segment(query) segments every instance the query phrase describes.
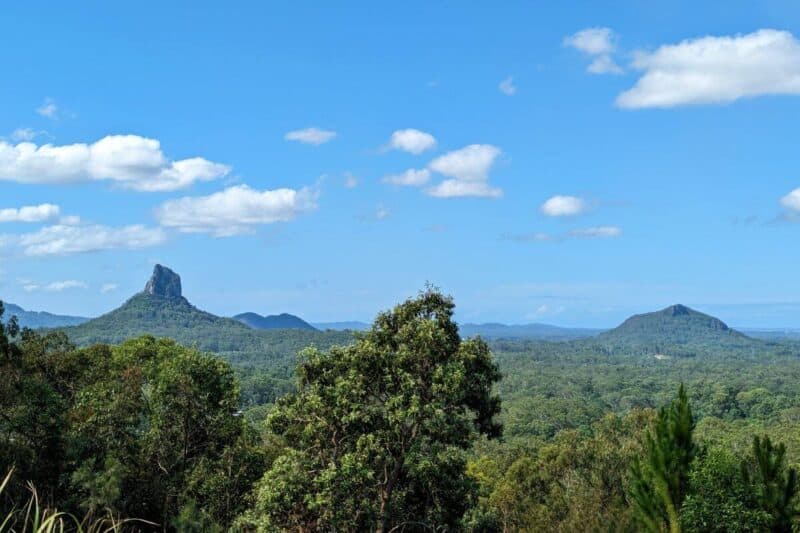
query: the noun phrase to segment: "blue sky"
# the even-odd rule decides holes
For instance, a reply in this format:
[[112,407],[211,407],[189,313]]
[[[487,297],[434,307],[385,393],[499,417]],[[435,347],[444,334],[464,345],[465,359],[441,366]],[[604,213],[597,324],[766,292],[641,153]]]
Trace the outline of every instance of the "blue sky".
[[182,274],[185,295],[197,306],[219,314],[294,312],[312,321],[366,319],[431,282],[455,296],[460,320],[611,326],[629,315],[682,302],[741,326],[800,327],[799,259],[800,177],[796,134],[800,105],[800,8],[794,2],[629,2],[598,3],[466,2],[345,3],[321,8],[318,2],[228,4],[201,2],[78,3],[14,3],[0,13],[0,39],[4,50],[0,118],[0,296],[25,308],[94,316],[111,309],[142,288],[156,260]]

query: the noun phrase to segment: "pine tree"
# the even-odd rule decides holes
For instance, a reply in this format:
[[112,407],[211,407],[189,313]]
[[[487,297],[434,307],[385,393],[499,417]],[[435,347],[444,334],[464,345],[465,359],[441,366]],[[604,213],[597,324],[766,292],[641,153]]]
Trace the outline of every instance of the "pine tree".
[[659,532],[667,528],[673,533],[680,531],[679,516],[678,512],[688,490],[689,474],[691,464],[697,451],[693,438],[695,423],[684,386],[681,385],[676,399],[660,410],[654,431],[647,434],[645,443],[646,455],[644,460],[635,461],[632,470],[632,484],[630,494],[636,516],[645,531]]
[[758,506],[772,517],[771,531],[775,533],[791,532],[793,520],[797,515],[794,499],[798,492],[798,482],[796,469],[786,467],[786,448],[784,444],[774,446],[767,435],[762,438],[755,436],[753,444],[753,462],[742,462],[742,472],[745,482],[754,487],[755,499]]

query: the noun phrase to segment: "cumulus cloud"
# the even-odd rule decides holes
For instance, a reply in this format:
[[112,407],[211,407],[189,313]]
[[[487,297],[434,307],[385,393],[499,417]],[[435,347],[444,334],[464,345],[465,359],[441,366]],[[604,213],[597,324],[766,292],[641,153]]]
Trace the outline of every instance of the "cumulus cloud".
[[37,114],[47,118],[53,119],[57,118],[59,109],[55,101],[51,98],[46,98],[42,105],[36,109]]
[[800,214],[800,188],[797,188],[782,197],[780,201],[781,205],[793,212]]
[[435,147],[437,142],[434,136],[428,133],[415,129],[404,129],[393,132],[389,144],[390,148],[408,152],[416,155]]
[[513,78],[510,76],[500,82],[498,86],[499,91],[509,96],[513,96],[516,93],[517,89],[513,82]]
[[291,131],[285,134],[284,139],[290,141],[294,141],[314,145],[321,145],[333,139],[337,135],[335,131],[325,130],[315,127],[311,127],[309,128]]
[[445,198],[471,196],[496,198],[502,196],[502,189],[491,187],[488,183],[489,173],[497,158],[501,154],[501,150],[495,146],[482,144],[473,144],[438,157],[429,163],[428,168],[449,178],[428,189],[427,193],[431,196]]
[[612,55],[616,50],[616,35],[610,28],[600,27],[595,27],[582,30],[564,39],[564,45],[574,48],[592,57],[593,59],[592,63],[587,67],[587,71],[593,74],[617,74],[624,71],[612,60]]
[[430,178],[430,171],[426,169],[416,170],[418,169],[409,169],[400,174],[387,176],[383,178],[383,182],[395,185],[404,186],[420,186],[426,184]]
[[198,157],[175,161],[168,160],[161,150],[159,141],[134,135],[111,135],[103,138],[92,144],[81,143],[57,146],[49,144],[38,146],[27,141],[14,145],[0,141],[0,180],[39,184],[52,184],[107,180],[118,183],[124,187],[139,191],[169,191],[184,188],[198,181],[207,181],[223,177],[229,173],[230,167]]
[[209,233],[218,237],[226,237],[251,232],[254,226],[292,220],[299,215],[316,209],[317,205],[318,193],[316,189],[304,188],[298,190],[286,188],[261,191],[255,190],[245,185],[238,185],[207,196],[195,197],[186,197],[166,202],[156,209],[155,214],[161,225],[189,233]]
[[616,104],[623,108],[666,108],[675,106],[734,102],[740,98],[782,94],[800,94],[800,43],[790,32],[764,29],[744,35],[724,36],[709,36],[661,46],[652,52],[637,52],[632,66],[643,73],[634,86],[617,97]]
[[166,235],[161,228],[149,228],[142,225],[132,225],[121,227],[111,227],[95,224],[79,225],[57,224],[42,228],[35,232],[16,235],[0,235],[0,245],[18,247],[25,256],[44,256],[67,255],[113,249],[137,249],[158,245],[166,242]]
[[586,202],[581,198],[573,196],[557,195],[550,198],[541,205],[540,209],[543,214],[553,217],[570,216],[580,215],[586,211],[588,207]]
[[570,236],[578,238],[610,238],[619,237],[622,233],[621,227],[613,226],[599,226],[595,227],[571,230]]
[[59,216],[60,212],[59,206],[52,204],[46,203],[33,206],[25,206],[18,208],[6,208],[0,209],[0,223],[7,222],[41,222],[51,220]]
[[81,281],[75,280],[65,280],[61,281],[56,281],[45,285],[41,285],[33,283],[27,283],[23,285],[23,289],[28,292],[38,291],[55,292],[60,292],[69,289],[84,289],[89,288],[87,284]]

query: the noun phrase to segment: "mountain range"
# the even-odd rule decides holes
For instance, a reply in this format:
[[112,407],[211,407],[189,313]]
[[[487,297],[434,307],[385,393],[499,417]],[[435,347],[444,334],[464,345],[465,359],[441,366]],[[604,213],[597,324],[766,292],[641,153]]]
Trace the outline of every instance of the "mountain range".
[[[143,334],[173,338],[179,342],[240,359],[286,356],[286,349],[298,350],[312,343],[320,347],[350,342],[353,331],[368,329],[370,325],[360,322],[334,322],[310,324],[299,317],[287,313],[264,316],[251,312],[239,314],[231,318],[220,317],[195,307],[183,295],[180,276],[166,267],[157,264],[144,289],[127,300],[122,306],[94,319],[27,311],[13,304],[6,304],[7,316],[16,315],[23,326],[35,328],[62,328],[77,345],[87,345],[100,342],[115,343]],[[488,339],[524,339],[554,341],[584,340],[609,346],[620,345],[684,346],[710,343],[719,346],[739,346],[762,342],[729,327],[719,319],[678,304],[659,311],[632,316],[614,329],[563,328],[545,324],[506,325],[497,323],[460,324],[461,334],[467,337],[478,335]],[[755,336],[772,339],[792,337],[791,333],[781,329],[779,334],[759,331]]]
[[53,328],[76,325],[86,322],[91,319],[86,317],[53,314],[45,311],[32,311],[26,310],[19,306],[11,303],[4,303],[5,313],[6,318],[16,316],[21,327],[27,327],[32,329],[45,328]]
[[256,330],[235,319],[217,316],[197,308],[183,296],[180,276],[168,268],[157,264],[143,291],[132,296],[117,309],[79,325],[61,328],[73,342],[81,346],[97,343],[118,343],[130,338],[146,334],[158,337],[169,337],[179,342],[206,351],[214,352],[232,361],[248,364],[255,364],[264,360],[288,362],[298,351],[312,344],[324,348],[337,344],[345,344],[351,341],[351,335],[343,332],[320,332],[313,329],[282,329]]

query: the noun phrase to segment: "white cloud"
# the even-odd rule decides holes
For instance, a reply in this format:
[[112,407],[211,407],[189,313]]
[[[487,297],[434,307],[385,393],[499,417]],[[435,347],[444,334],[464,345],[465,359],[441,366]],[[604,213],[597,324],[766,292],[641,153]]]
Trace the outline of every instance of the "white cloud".
[[414,154],[419,154],[435,147],[437,142],[434,136],[428,133],[415,129],[404,129],[393,132],[389,144],[391,148],[408,152]]
[[609,55],[603,55],[594,59],[591,64],[587,68],[587,72],[594,74],[620,74],[624,72],[622,68],[614,62],[614,61]]
[[41,106],[36,109],[36,112],[40,115],[47,118],[53,119],[57,118],[58,113],[59,109],[55,101],[51,98],[46,98],[44,102]]
[[16,142],[23,141],[30,141],[32,140],[41,133],[31,128],[19,128],[13,131],[10,136],[12,140]]
[[305,188],[298,190],[286,188],[261,191],[252,189],[245,185],[231,187],[208,196],[196,197],[186,197],[166,202],[156,209],[156,217],[163,226],[177,229],[189,233],[204,232],[220,237],[226,237],[251,232],[254,226],[291,220],[302,214],[316,209],[318,193],[315,189]]
[[28,292],[38,291],[55,292],[60,292],[69,289],[84,289],[89,288],[87,284],[81,281],[73,280],[66,280],[62,281],[56,281],[45,285],[41,285],[33,283],[27,283],[23,285],[23,289]]
[[781,198],[780,203],[786,208],[793,211],[800,213],[800,187],[792,191]]
[[622,233],[621,227],[613,226],[599,226],[595,227],[571,230],[570,236],[578,238],[610,238],[619,237]]
[[349,173],[345,173],[344,187],[348,188],[354,188],[358,186],[359,181],[357,177],[352,174],[348,172]]
[[149,228],[142,225],[131,225],[117,228],[100,225],[75,225],[58,224],[45,227],[35,232],[16,235],[0,235],[0,243],[6,246],[17,245],[25,256],[37,256],[66,255],[112,249],[138,249],[161,244],[166,241],[166,235],[161,228]]
[[510,75],[499,83],[498,88],[501,92],[509,96],[513,96],[516,93],[517,89],[513,83],[513,79]]
[[8,208],[0,209],[0,223],[7,222],[40,222],[54,219],[59,216],[60,210],[59,206],[52,204],[46,203],[34,206],[25,206],[18,208]]
[[420,186],[426,184],[430,178],[430,171],[427,169],[416,170],[418,169],[409,169],[400,174],[387,176],[383,178],[383,182],[395,185],[404,186]]
[[59,223],[63,225],[79,225],[81,222],[81,217],[74,215],[70,215],[68,216],[64,216],[59,219]]
[[614,61],[611,56],[616,50],[616,35],[610,28],[600,27],[595,27],[582,30],[564,39],[564,45],[574,48],[594,58],[591,64],[587,67],[587,71],[593,74],[606,74],[610,73],[617,74],[624,72]]
[[557,238],[547,233],[541,232],[535,232],[533,233],[521,234],[517,235],[509,234],[503,236],[504,239],[519,242],[543,242],[550,241],[558,239]]
[[599,226],[572,230],[566,233],[553,234],[538,232],[523,234],[505,234],[502,239],[524,243],[529,242],[551,242],[555,243],[575,239],[610,238],[618,237],[622,235],[622,229],[616,226]]
[[376,210],[375,215],[376,220],[385,220],[390,214],[390,210],[384,206],[380,204]]
[[501,153],[500,148],[490,145],[473,144],[438,157],[429,163],[428,168],[451,179],[447,179],[427,190],[428,195],[442,198],[470,196],[483,197],[502,197],[502,189],[494,188],[488,184],[489,172],[497,158]]
[[115,283],[106,283],[101,286],[100,291],[103,295],[104,294],[115,291],[118,287],[119,286]]
[[301,142],[302,143],[314,145],[321,145],[333,139],[337,135],[335,131],[321,129],[314,127],[304,129],[291,131],[285,134],[285,140]]
[[800,43],[790,32],[763,29],[746,35],[714,37],[709,36],[660,47],[654,51],[636,53],[632,68],[642,71],[643,75],[632,88],[620,94],[615,103],[623,108],[675,107],[673,106],[732,102],[741,98],[773,94],[800,94]]
[[207,181],[223,177],[229,173],[230,167],[198,157],[175,161],[168,160],[161,150],[159,141],[134,135],[114,135],[105,137],[92,144],[81,143],[58,146],[47,144],[39,146],[26,142],[15,145],[0,141],[0,180],[39,184],[52,184],[104,180],[114,181],[126,188],[141,191],[169,191],[187,187],[197,181]]
[[575,216],[584,213],[588,208],[587,204],[583,199],[573,196],[557,195],[550,198],[541,205],[540,209],[543,214],[553,217],[568,216]]

